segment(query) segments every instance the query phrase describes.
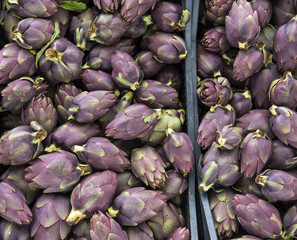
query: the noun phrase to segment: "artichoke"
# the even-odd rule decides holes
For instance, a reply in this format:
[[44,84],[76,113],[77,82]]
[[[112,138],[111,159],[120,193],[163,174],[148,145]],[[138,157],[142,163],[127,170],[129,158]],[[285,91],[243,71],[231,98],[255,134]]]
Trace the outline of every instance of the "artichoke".
[[162,83],[174,88],[179,92],[181,89],[183,85],[183,78],[179,70],[175,67],[171,65],[168,65],[162,69],[156,76],[156,80]]
[[226,149],[227,150],[231,150],[240,145],[241,142],[243,137],[243,129],[239,127],[234,127],[231,125],[227,125],[223,127],[221,131],[218,131],[218,135],[216,141],[217,142],[216,149],[217,147],[220,148],[222,150]]
[[269,23],[272,17],[272,4],[270,0],[252,0],[251,3],[252,9],[257,12],[258,16],[259,22],[260,27],[263,28]]
[[235,0],[219,0],[221,1],[213,0],[207,0],[205,1],[206,15],[206,19],[211,23],[215,25],[224,25],[225,23],[225,18],[226,16],[229,12],[231,8],[234,1]]
[[116,192],[116,196],[118,195],[125,190],[136,187],[140,187],[143,186],[143,182],[140,179],[136,178],[134,174],[130,171],[124,171],[126,172],[118,173],[117,177],[118,181],[118,186]]
[[0,238],[4,240],[17,240],[15,239],[22,240],[31,240],[30,233],[30,226],[28,225],[21,225],[21,226],[12,222],[7,221],[3,219],[1,219],[0,222]]
[[233,92],[233,96],[229,103],[233,108],[235,112],[237,118],[242,116],[247,113],[251,110],[252,106],[251,94],[249,90],[234,90]]
[[152,231],[149,226],[145,223],[142,223],[137,226],[131,227],[126,228],[127,235],[129,240],[136,240],[140,239],[145,240],[154,240],[153,232]]
[[157,1],[155,0],[122,0],[121,14],[126,21],[131,22],[135,21],[136,20],[144,14],[151,9],[153,9]]
[[101,11],[101,9],[105,12],[109,12],[113,13],[114,11],[118,10],[119,4],[120,6],[120,1],[118,0],[93,0],[95,6],[97,6]]
[[189,230],[185,227],[180,227],[176,229],[168,238],[168,240],[190,240],[190,234]]
[[284,238],[287,239],[294,238],[295,235],[296,237],[297,231],[296,233],[297,221],[297,207],[295,203],[293,206],[292,206],[287,210],[286,211],[283,216],[283,226],[285,230]]
[[295,7],[294,4],[294,0],[286,0],[280,1],[276,0],[272,0],[273,8],[273,13],[272,20],[273,24],[277,26],[278,27],[287,23],[288,22],[297,14],[296,1],[295,2]]
[[82,81],[86,87],[89,91],[103,90],[110,91],[114,91],[115,89],[114,82],[112,79],[111,75],[105,72],[99,70],[97,71],[91,69],[88,69],[84,70],[81,76],[82,76]]
[[59,7],[57,12],[55,13],[51,16],[48,18],[50,19],[54,22],[57,21],[59,25],[60,35],[60,37],[64,37],[65,36],[68,29],[68,28],[70,21],[70,16],[69,11],[61,7]]
[[153,24],[152,18],[151,15],[143,15],[143,16],[130,23],[128,28],[124,35],[125,38],[130,38],[135,39],[142,36],[143,35],[148,31],[148,26],[152,24]]

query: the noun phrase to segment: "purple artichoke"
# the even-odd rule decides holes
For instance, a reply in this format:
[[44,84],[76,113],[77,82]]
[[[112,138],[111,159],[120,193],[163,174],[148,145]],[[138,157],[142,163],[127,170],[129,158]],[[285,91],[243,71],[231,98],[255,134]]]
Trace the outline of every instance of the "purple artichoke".
[[142,181],[148,186],[152,187],[153,189],[161,187],[164,183],[167,177],[165,169],[165,165],[161,157],[153,147],[147,146],[146,146],[132,150],[131,159],[131,170],[134,175]]
[[163,140],[162,144],[164,152],[168,159],[171,164],[172,164],[176,171],[181,172],[181,173],[186,175],[194,169],[194,160],[193,145],[190,138],[189,137],[186,133],[182,132],[175,132],[171,129],[169,128],[166,132],[167,137]]
[[269,200],[273,202],[278,201],[288,201],[297,200],[297,178],[290,174],[284,171],[280,170],[267,170],[262,173],[256,177],[256,183],[260,185],[261,189],[261,193]]
[[130,38],[135,39],[140,37],[145,34],[148,30],[148,26],[152,24],[153,24],[152,18],[151,15],[143,15],[143,16],[134,21],[129,24],[129,28],[127,30],[124,35],[125,38]]
[[60,150],[60,151],[39,156],[36,160],[30,163],[31,165],[24,170],[26,171],[25,178],[28,183],[30,187],[44,189],[44,193],[66,192],[73,189],[73,187],[80,181],[80,177],[91,173],[91,167],[87,164],[79,164],[75,155],[65,151]]
[[255,196],[256,195],[248,194],[244,195],[236,194],[233,199],[232,204],[235,210],[235,214],[237,215],[238,220],[242,226],[248,233],[261,238],[261,239],[266,238],[276,238],[282,234],[282,223],[279,211],[270,203]]
[[10,33],[16,28],[18,24],[21,20],[21,18],[17,13],[15,9],[11,9],[10,11],[7,11],[3,9],[0,14],[1,15],[1,19],[3,19],[1,24],[5,34],[5,36],[9,42],[11,42],[13,41],[11,37],[12,37]]
[[55,13],[51,16],[48,18],[50,19],[54,22],[57,21],[59,23],[60,37],[64,37],[65,36],[68,29],[68,28],[70,21],[70,16],[69,11],[66,10],[66,9],[59,7],[57,12]]
[[118,185],[117,174],[111,171],[107,170],[108,171],[98,172],[93,174],[83,179],[73,190],[71,196],[71,201],[72,209],[66,221],[70,225],[76,224],[84,218],[88,218],[92,216],[95,212],[100,211],[106,211],[111,204],[116,190]]
[[264,197],[261,192],[260,186],[255,182],[255,177],[253,178],[248,178],[242,177],[231,187],[235,190],[240,193],[245,195],[248,194],[252,194],[257,196],[261,198],[265,198]]
[[0,182],[0,190],[1,200],[0,217],[7,220],[8,221],[16,223],[20,225],[25,224],[29,224],[32,220],[32,213],[30,209],[26,203],[26,200],[24,196],[17,188],[12,185],[8,183],[2,182]]
[[119,195],[115,199],[112,206],[108,210],[112,217],[116,217],[121,225],[126,226],[136,226],[150,219],[155,216],[162,211],[162,210],[166,205],[166,196],[159,191],[149,190],[144,189],[146,188],[140,187],[131,188],[124,191]]
[[185,227],[180,227],[176,229],[168,238],[168,240],[190,240],[190,234],[189,230]]
[[128,53],[118,50],[117,50],[112,54],[111,58],[112,72],[112,78],[117,85],[122,89],[135,90],[140,87],[139,86],[139,85],[143,78],[143,73],[140,68],[134,60],[132,56],[131,57]]
[[205,149],[211,146],[212,143],[216,140],[217,136],[217,131],[221,131],[224,126],[231,124],[233,125],[235,122],[235,113],[233,108],[229,105],[225,106],[218,105],[214,106],[211,106],[210,111],[206,113],[199,126],[198,131],[198,136],[197,141],[199,146]]
[[54,41],[41,57],[39,60],[39,64],[40,70],[52,84],[56,84],[61,82],[65,82],[67,83],[71,81],[79,78],[82,70],[82,60],[84,55],[83,52],[78,49],[73,43],[69,41],[65,38],[61,38]]
[[118,0],[93,0],[94,4],[94,5],[98,7],[98,9],[105,11],[103,12],[108,12],[112,13],[117,10],[118,10],[119,4],[120,6],[120,1]]
[[57,122],[57,113],[53,103],[51,99],[43,94],[41,94],[36,97],[33,98],[26,108],[24,108],[22,113],[21,122],[24,125],[29,125],[32,121],[36,121],[37,122],[41,125],[43,126],[44,130],[46,130],[48,134],[52,132],[56,126]]
[[221,150],[216,147],[216,143],[214,142],[211,147],[204,155],[201,161],[201,169],[199,169],[199,174],[202,180],[201,184],[199,186],[199,190],[206,192],[207,191],[214,186],[218,186],[218,185],[226,187],[232,186],[240,177],[239,160],[239,146],[231,150]]
[[284,0],[280,1],[276,0],[272,0],[273,8],[273,13],[272,20],[273,24],[277,26],[278,27],[287,23],[288,22],[297,14],[297,10],[296,1],[295,2],[295,7],[294,4],[294,0]]
[[268,94],[271,83],[276,79],[282,78],[281,77],[281,75],[277,69],[277,65],[273,63],[269,63],[266,68],[264,68],[259,72],[250,77],[250,89],[254,106],[258,108],[268,109],[271,105]]
[[260,33],[258,38],[258,42],[259,42],[265,45],[265,49],[270,52],[273,52],[273,41],[276,30],[272,25],[267,25],[266,27],[262,29]]
[[81,93],[74,97],[73,101],[68,110],[70,114],[69,119],[75,119],[79,123],[88,123],[93,122],[97,120],[105,114],[112,106],[116,102],[117,96],[110,91],[105,91],[93,91],[89,92],[85,91]]
[[251,110],[252,106],[251,94],[249,90],[236,90],[234,91],[233,92],[233,96],[229,103],[233,108],[235,112],[236,117],[238,118],[249,112]]
[[34,159],[42,152],[43,148],[42,142],[47,136],[47,132],[36,122],[31,122],[30,126],[19,126],[3,134],[0,140],[0,163],[6,165],[21,165],[27,163],[33,159]]
[[133,50],[134,50],[135,46],[132,39],[125,39],[118,41],[115,45],[109,46],[102,45],[98,45],[91,50],[87,57],[86,62],[83,66],[83,69],[92,68],[90,69],[97,70],[101,69],[100,70],[108,72],[112,70],[111,61],[111,55],[117,50],[119,50],[125,52],[129,54],[132,54]]
[[156,32],[148,35],[147,39],[148,43],[147,48],[151,51],[153,52],[154,56],[158,61],[163,62],[167,64],[173,64],[178,63],[182,60],[186,58],[187,54],[185,40],[178,35],[170,33],[158,32]]
[[128,29],[129,25],[129,23],[124,20],[119,13],[112,14],[102,13],[96,17],[91,26],[88,36],[91,41],[95,41],[98,43],[105,45],[112,45],[117,43],[125,33]]
[[295,16],[287,23],[279,27],[275,33],[273,45],[273,55],[277,65],[279,71],[284,72],[289,71],[293,71],[297,66],[297,59],[296,61],[297,51],[296,45],[297,43],[297,30],[296,32],[297,24],[297,16]]
[[90,164],[92,168],[100,171],[105,170],[111,170],[117,172],[122,172],[130,167],[130,163],[127,158],[127,154],[110,142],[107,138],[97,137],[91,137],[87,142],[87,143],[82,146],[76,145],[71,150],[76,153],[82,162]]
[[12,222],[1,219],[0,222],[0,238],[4,240],[17,240],[15,239],[22,240],[31,240],[30,231],[30,226],[28,225],[19,225]]
[[140,187],[143,186],[143,182],[140,179],[136,178],[134,174],[130,171],[124,171],[126,172],[118,173],[117,177],[118,181],[118,187],[116,191],[116,196],[118,195],[125,190],[136,187]]
[[30,76],[34,74],[36,70],[35,61],[35,56],[28,50],[22,48],[16,43],[11,43],[4,46],[0,52],[0,84],[5,84],[11,82],[11,81],[24,76]]
[[198,83],[198,88],[197,93],[200,100],[204,105],[209,106],[213,106],[217,104],[225,105],[231,100],[232,96],[232,90],[229,82],[227,78],[221,77],[217,77],[219,78],[213,78],[205,79],[202,81]]
[[297,80],[293,78],[292,73],[290,72],[286,72],[281,78],[277,79],[276,79],[271,83],[269,91],[269,98],[272,105],[287,107],[291,109],[295,110],[297,106],[297,97],[295,94],[297,91]]
[[114,91],[115,89],[114,82],[112,79],[111,75],[105,72],[99,70],[97,71],[89,69],[85,69],[87,70],[84,70],[81,76],[82,76],[82,80],[84,84],[89,91],[103,90],[110,91]]
[[144,137],[148,135],[153,132],[155,124],[157,123],[158,113],[154,110],[150,108],[143,104],[134,104],[124,109],[118,113],[112,121],[107,125],[106,130],[106,136],[116,138],[114,139],[132,140],[132,139]]
[[152,17],[154,21],[162,31],[167,32],[172,32],[176,30],[180,31],[184,31],[185,29],[186,24],[189,22],[190,18],[190,12],[187,10],[183,10],[182,6],[180,5],[181,4],[164,1],[162,2],[158,2],[152,11]]
[[269,23],[272,17],[272,4],[270,0],[252,0],[251,3],[252,9],[257,12],[258,16],[259,22],[260,27],[263,28]]
[[72,228],[72,231],[74,239],[79,240],[91,240],[90,231],[90,223],[89,219],[85,219],[81,221],[76,225]]
[[158,81],[169,86],[175,88],[179,93],[181,89],[182,88],[184,79],[183,78],[180,71],[174,66],[172,65],[167,65],[159,72],[155,78]]
[[283,216],[283,226],[285,230],[285,233],[284,238],[288,239],[293,238],[296,236],[297,232],[296,233],[297,221],[297,207],[295,203],[294,205],[287,210],[286,211]]
[[135,56],[135,60],[137,64],[138,64],[144,75],[144,78],[149,78],[154,76],[158,74],[163,67],[164,69],[165,64],[160,62],[155,59],[153,53],[150,51],[147,50],[140,52]]
[[216,140],[217,144],[216,147],[218,147],[222,150],[231,150],[240,145],[241,142],[243,137],[243,129],[239,127],[234,127],[231,125],[227,125],[223,127],[221,131],[218,131],[218,135]]
[[225,18],[226,16],[229,12],[231,8],[234,1],[235,0],[219,0],[221,1],[213,0],[207,0],[205,1],[206,15],[206,19],[211,23],[214,25],[224,25],[225,23]]
[[271,114],[270,121],[270,125],[272,130],[276,137],[286,145],[289,145],[295,148],[297,148],[297,137],[295,133],[295,126],[297,126],[297,114],[295,111],[285,107],[278,107],[274,105],[269,108]]
[[272,141],[268,138],[266,133],[258,129],[256,132],[249,133],[243,140],[240,146],[241,150],[241,173],[243,173],[246,178],[251,178],[256,174],[260,173],[267,163],[269,159],[272,154]]
[[230,44],[234,47],[238,47],[241,49],[246,49],[250,46],[256,43],[259,34],[261,29],[259,24],[258,15],[257,11],[253,11],[251,3],[244,0],[238,0],[233,3],[230,11],[225,19],[226,35]]
[[32,211],[34,215],[33,221],[31,227],[31,235],[34,239],[55,240],[63,239],[67,239],[68,234],[70,233],[71,227],[67,225],[65,221],[69,213],[71,208],[69,198],[65,196],[58,194],[44,194],[39,197],[35,203]]
[[230,45],[226,36],[225,27],[221,26],[217,26],[219,27],[215,27],[209,30],[205,33],[203,38],[202,38],[201,42],[206,50],[212,52],[219,53],[223,53],[231,48],[232,46]]
[[145,240],[154,240],[153,232],[152,231],[149,226],[145,223],[142,223],[137,226],[131,227],[126,228],[127,235],[129,240],[136,240],[140,239]]
[[47,86],[44,82],[44,78],[40,77],[37,77],[33,79],[29,77],[23,77],[21,78],[13,81],[8,84],[1,92],[2,98],[1,102],[1,106],[2,108],[10,111],[11,113],[19,115],[21,112],[23,107],[35,96],[46,89],[48,87]]
[[107,214],[105,215],[103,212],[99,211],[99,212],[93,215],[90,222],[90,235],[92,240],[98,240],[115,239],[128,240],[127,234],[126,233],[116,221]]
[[144,14],[151,9],[153,9],[157,1],[155,0],[122,0],[121,14],[126,21],[131,22],[135,21],[136,20]]

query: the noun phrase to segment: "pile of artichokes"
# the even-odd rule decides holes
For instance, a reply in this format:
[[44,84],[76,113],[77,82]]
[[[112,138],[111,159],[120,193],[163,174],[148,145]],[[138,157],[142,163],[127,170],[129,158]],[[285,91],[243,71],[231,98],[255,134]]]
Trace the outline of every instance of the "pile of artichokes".
[[215,228],[219,239],[247,240],[266,239],[297,239],[297,111],[297,1],[291,0],[217,0],[204,0],[204,14],[199,25],[205,35],[198,37],[197,48],[198,93],[201,121],[198,131],[198,144],[203,151],[199,165],[199,174],[201,178],[199,189],[208,193]]
[[0,50],[0,86],[1,90],[0,139],[0,240],[58,240],[62,239],[85,240],[129,239],[188,240],[190,236],[182,210],[185,196],[181,196],[187,188],[187,174],[194,169],[193,145],[187,134],[182,132],[186,114],[179,98],[184,82],[182,61],[188,55],[182,34],[191,14],[175,1],[137,0],[7,0],[2,2],[1,21],[3,29],[1,36],[8,43]]

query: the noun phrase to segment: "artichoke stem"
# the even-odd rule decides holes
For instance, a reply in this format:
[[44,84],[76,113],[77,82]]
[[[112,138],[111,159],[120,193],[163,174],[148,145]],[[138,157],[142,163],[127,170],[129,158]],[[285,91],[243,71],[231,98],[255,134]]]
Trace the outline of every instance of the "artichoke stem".
[[77,169],[81,170],[81,176],[87,175],[92,173],[92,169],[90,165],[88,164],[79,164],[77,168]]
[[206,192],[214,185],[212,184],[211,184],[207,186],[203,183],[201,183],[198,188],[200,191]]
[[34,138],[33,143],[37,143],[42,141],[47,137],[47,133],[46,130],[42,129],[40,129],[35,133],[33,134],[35,135]]
[[257,176],[255,180],[257,184],[262,185],[260,186],[264,186],[265,181],[266,177],[264,176]]
[[86,217],[86,215],[81,212],[77,210],[74,210],[72,209],[69,215],[66,220],[66,223],[71,226],[74,225],[75,225],[80,222],[80,221]]
[[50,48],[46,50],[45,53],[46,58],[52,61],[58,61],[60,58],[61,60],[61,56],[60,52],[55,49],[51,48]]
[[73,146],[71,150],[76,153],[79,152],[80,152],[84,151],[84,147],[82,146],[76,145],[74,146]]
[[180,54],[179,57],[179,59],[185,59],[187,55],[187,50],[184,54]]
[[112,206],[108,208],[108,212],[111,217],[114,218],[116,217],[119,211],[120,210],[114,210],[112,207]]
[[50,146],[45,148],[44,151],[49,152],[56,152],[62,149],[60,148],[55,146],[55,144],[51,144]]

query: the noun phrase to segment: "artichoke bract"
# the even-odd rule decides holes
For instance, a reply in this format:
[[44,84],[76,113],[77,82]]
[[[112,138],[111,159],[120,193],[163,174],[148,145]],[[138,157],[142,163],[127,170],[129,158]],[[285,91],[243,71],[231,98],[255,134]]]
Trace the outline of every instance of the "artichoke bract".
[[144,78],[149,78],[154,76],[158,74],[160,71],[165,65],[165,64],[160,62],[155,59],[153,53],[150,51],[147,50],[140,52],[135,56],[135,60],[137,64],[138,64],[144,75]]
[[136,19],[140,17],[144,14],[151,9],[153,9],[157,1],[155,0],[143,0],[145,1],[137,0],[122,0],[121,14],[126,21],[131,22],[135,21]]
[[267,165],[267,168],[271,168],[275,169],[284,170],[292,169],[297,167],[297,152],[294,148],[290,146],[286,146],[285,144],[278,140],[273,140],[272,143],[272,154]]
[[0,163],[6,165],[21,165],[27,163],[38,156],[42,152],[43,148],[42,142],[47,136],[47,132],[36,122],[31,122],[30,126],[19,126],[3,134],[0,140]]
[[14,7],[17,11],[20,16],[28,18],[32,17],[33,18],[39,17],[42,18],[46,18],[51,16],[58,11],[58,5],[57,1],[53,0],[39,0],[35,1],[25,0],[19,0],[15,1],[10,0],[7,2],[12,2],[13,4],[16,2],[17,5]]
[[262,173],[256,177],[256,183],[260,185],[261,189],[261,193],[269,200],[273,202],[278,201],[287,201],[296,200],[297,198],[297,178],[290,174],[284,171],[280,170],[267,170]]
[[231,86],[227,78],[223,77],[219,77],[217,78],[213,78],[205,79],[202,81],[198,83],[198,88],[197,93],[199,98],[204,105],[209,106],[213,106],[217,104],[225,105],[231,100],[232,96],[232,91]]
[[148,35],[147,39],[148,43],[147,48],[154,53],[155,58],[159,61],[168,64],[173,64],[178,63],[182,60],[186,58],[187,54],[186,46],[185,41],[183,38],[178,35],[170,33],[158,32],[156,32]]
[[283,216],[283,226],[285,230],[284,238],[289,239],[292,237],[296,236],[297,232],[296,233],[297,221],[297,207],[295,203],[293,206],[292,206],[287,210],[286,211]]
[[277,26],[278,27],[287,23],[288,22],[297,14],[296,1],[295,2],[295,7],[294,4],[294,0],[284,0],[282,1],[272,0],[273,8],[273,13],[272,20],[273,24]]
[[83,69],[87,69],[90,68],[94,70],[99,70],[107,71],[107,72],[112,70],[111,61],[111,55],[117,50],[118,50],[132,54],[133,50],[134,50],[135,46],[132,39],[124,39],[119,41],[115,44],[111,46],[99,45],[98,45],[91,50],[87,57],[86,62],[83,66]]
[[161,114],[156,124],[152,133],[143,138],[141,138],[141,141],[148,144],[148,145],[153,146],[160,144],[166,136],[166,133],[167,129],[171,128],[173,130],[177,132],[179,132],[182,130],[182,126],[185,120],[185,113],[183,109],[176,110],[172,109],[164,109],[166,110],[161,110]]
[[46,141],[48,147],[44,151],[51,152],[60,149],[70,150],[74,145],[82,145],[86,143],[89,138],[97,136],[100,134],[99,126],[98,125],[93,123],[83,124],[77,123],[73,121],[71,121],[64,124],[59,127],[50,135],[49,136]]
[[29,77],[23,77],[21,78],[13,81],[8,84],[1,92],[2,97],[1,101],[1,105],[4,109],[8,110],[13,114],[17,114],[18,116],[21,112],[23,107],[35,96],[41,92],[45,90],[46,90],[47,86],[44,82],[44,78],[40,77],[37,77],[33,79]]
[[236,125],[242,128],[244,131],[251,132],[257,131],[258,129],[263,131],[267,134],[269,138],[273,139],[274,137],[274,133],[273,133],[269,123],[270,116],[270,112],[268,110],[262,109],[255,109],[253,110],[252,110],[248,113],[237,119],[236,120]]
[[190,234],[189,230],[185,227],[180,227],[176,229],[168,238],[168,240],[190,240]]
[[73,41],[76,45],[78,47],[84,51],[85,50],[90,50],[91,46],[95,43],[89,42],[88,38],[89,30],[94,20],[98,14],[97,10],[94,8],[90,8],[76,16],[73,16],[70,24],[69,31],[73,36]]
[[253,102],[254,106],[257,108],[268,109],[271,105],[270,99],[268,94],[271,83],[276,79],[282,78],[281,77],[281,75],[277,69],[277,65],[273,63],[269,63],[267,67],[262,69],[262,70],[250,77],[250,89]]
[[267,25],[266,27],[262,29],[260,33],[258,38],[258,42],[263,43],[265,45],[265,49],[270,52],[273,52],[273,41],[276,30],[272,25]]
[[59,25],[60,35],[60,37],[64,37],[65,36],[68,29],[68,28],[70,21],[70,16],[69,11],[66,10],[66,9],[59,7],[57,12],[55,13],[51,16],[48,18],[50,19],[54,22],[57,21]]
[[130,171],[126,171],[122,173],[118,173],[117,177],[118,181],[118,186],[116,192],[116,196],[120,194],[123,191],[132,188],[136,187],[140,187],[143,186],[143,182],[139,179],[135,177],[135,175]]
[[22,48],[16,43],[11,43],[6,45],[1,49],[0,54],[0,84],[5,84],[10,82],[18,78],[26,76],[30,76],[34,74],[36,70],[35,61],[35,55],[28,50]]
[[206,19],[211,23],[215,25],[224,25],[225,23],[225,18],[226,16],[229,12],[231,8],[234,1],[235,0],[219,0],[221,1],[213,0],[207,0],[205,1],[206,15]]
[[238,118],[249,112],[251,110],[252,106],[251,94],[249,90],[242,90],[244,91],[238,90],[234,90],[233,92],[233,96],[229,103],[233,108],[235,112],[237,118]]
[[119,4],[120,6],[120,1],[118,0],[93,0],[94,4],[94,5],[98,7],[98,9],[103,10],[105,12],[109,12],[113,13],[114,11],[118,10]]
[[297,45],[297,33],[296,29],[297,25],[297,16],[295,16],[287,23],[279,27],[275,33],[273,44],[273,50],[274,58],[275,60],[279,71],[283,72],[288,71],[293,71],[297,66],[296,56],[297,54],[296,43]]
[[76,225],[72,228],[73,237],[78,240],[91,240],[90,231],[90,223],[89,219],[85,219],[81,221]]
[[152,187],[153,189],[161,187],[164,183],[167,177],[166,171],[165,169],[165,165],[161,157],[153,147],[145,146],[141,148],[137,148],[132,150],[131,159],[131,170],[134,175],[142,181],[148,186]]
[[217,136],[217,131],[221,131],[224,126],[231,124],[233,125],[235,122],[235,113],[233,108],[229,105],[224,106],[218,105],[214,105],[216,106],[211,106],[210,111],[206,113],[199,126],[198,131],[198,136],[197,141],[199,146],[205,149],[211,146],[212,143],[216,140]]
[[240,177],[239,160],[239,146],[231,150],[221,150],[216,147],[216,143],[214,142],[209,150],[206,152],[201,161],[200,164],[199,174],[202,180],[201,184],[199,186],[199,190],[206,192],[211,188],[220,185],[226,187],[232,186]]
[[169,65],[168,65],[162,69],[156,76],[155,79],[160,82],[174,88],[179,92],[182,87],[183,83],[183,78],[180,71],[173,66]]
[[13,31],[11,33],[12,37],[11,38],[18,43],[19,46],[26,49],[39,49],[43,47],[51,38],[54,32],[54,24],[52,21],[43,19],[35,18],[26,18],[18,23],[17,28]]
[[223,53],[231,48],[232,46],[230,45],[226,36],[225,27],[221,26],[217,26],[219,27],[215,27],[207,31],[204,35],[201,41],[205,49],[211,52],[219,53]]
[[114,81],[120,88],[130,90],[135,90],[140,87],[139,86],[139,85],[143,78],[143,73],[140,68],[135,61],[132,56],[131,57],[128,53],[118,50],[116,50],[111,56],[112,74],[112,78]]
[[62,123],[66,123],[69,116],[68,110],[73,101],[74,97],[81,93],[81,90],[71,83],[67,83],[69,84],[62,84],[57,87],[57,90],[55,96],[55,106],[58,116],[58,120]]
[[161,211],[160,213],[148,220],[148,224],[152,231],[154,236],[154,239],[159,240],[167,239],[174,231],[175,229],[179,227],[183,227],[185,225],[185,221],[181,211],[175,207],[172,203],[168,203]]
[[145,104],[150,107],[155,109],[164,108],[173,108],[177,107],[179,99],[178,98],[178,92],[173,88],[167,85],[166,85],[154,80],[146,80],[141,82],[139,89],[136,90],[135,95],[135,99],[137,103],[141,103]]
[[25,179],[25,166],[21,165],[19,166],[11,166],[1,175],[0,179],[3,183],[4,182],[8,183],[14,186],[23,193],[26,199],[27,204],[30,204],[35,201],[38,196],[39,196],[40,192],[37,188],[31,187]]
[[255,181],[255,177],[253,178],[248,178],[242,177],[231,187],[235,190],[240,193],[245,195],[246,194],[252,194],[257,196],[261,198],[266,198],[262,195],[260,187]]
[[152,11],[152,17],[154,21],[162,31],[167,32],[172,32],[176,30],[180,31],[184,31],[185,29],[185,25],[189,22],[190,18],[190,12],[187,10],[183,10],[182,6],[180,5],[181,4],[164,1],[165,2],[158,2]]
[[[107,210],[112,217],[116,217],[121,225],[126,226],[136,226],[150,219],[155,216],[162,211],[162,210],[166,205],[166,196],[159,191],[149,190],[144,189],[146,188],[140,187],[131,188],[124,191],[114,199],[113,205]],[[130,210],[133,209],[133,211]]]
[[234,127],[231,125],[227,125],[223,127],[221,131],[218,131],[218,135],[216,140],[217,144],[216,147],[218,147],[223,150],[225,149],[227,150],[231,150],[240,145],[241,142],[243,137],[243,129],[239,127]]
[[90,235],[92,240],[96,240],[115,239],[128,240],[127,234],[126,233],[116,221],[107,214],[105,215],[103,212],[99,211],[99,212],[93,215],[90,221]]
[[126,232],[129,240],[136,240],[140,239],[145,240],[154,240],[154,236],[152,231],[149,226],[145,223],[142,223],[137,226],[131,227],[126,228]]
[[129,23],[124,20],[121,16],[120,13],[110,14],[104,13],[102,13],[96,17],[93,22],[89,31],[88,36],[89,40],[105,45],[112,45],[118,42],[128,29],[129,25]]
[[122,172],[128,169],[131,164],[127,158],[127,154],[117,147],[106,138],[100,137],[91,137],[87,142],[87,143],[82,146],[76,145],[71,150],[76,153],[82,162],[90,164],[93,169],[100,170],[109,170],[117,172]]
[[112,121],[107,125],[106,130],[106,135],[115,138],[115,139],[132,140],[132,139],[144,137],[152,133],[157,122],[158,114],[156,111],[150,108],[143,104],[134,104],[124,109],[118,113]]
[[0,16],[1,14],[1,18],[3,18],[2,27],[4,31],[5,35],[9,42],[10,42],[14,41],[10,38],[12,37],[10,33],[17,27],[18,22],[22,21],[20,17],[14,9],[9,10],[11,11],[1,10]]
[[282,222],[279,211],[270,203],[255,196],[251,194],[242,195],[240,194],[236,194],[233,199],[232,204],[234,208],[238,220],[242,226],[248,233],[258,237],[262,239],[265,238],[276,238],[282,234]]
[[228,14],[225,19],[226,35],[230,44],[234,47],[238,47],[242,49],[246,49],[250,46],[256,43],[259,34],[261,29],[259,23],[258,15],[257,11],[253,11],[251,3],[244,0],[240,0],[234,2]]
[[246,178],[251,178],[256,174],[260,173],[267,163],[272,153],[272,141],[268,137],[266,133],[258,129],[256,132],[249,133],[243,140],[240,146],[241,150],[241,158],[240,156],[241,164],[241,173],[243,173]]
[[16,240],[14,239],[23,240],[31,240],[30,231],[30,226],[28,225],[21,225],[21,226],[12,222],[7,221],[3,219],[1,219],[0,222],[0,238],[4,240]]
[[99,90],[97,91],[93,91],[89,92],[85,91],[81,93],[74,97],[73,101],[68,110],[70,115],[68,119],[75,119],[79,123],[86,123],[93,122],[97,120],[105,114],[112,106],[116,102],[117,96],[110,91]]
[[269,93],[269,98],[272,105],[287,107],[291,109],[295,110],[297,106],[297,97],[295,94],[297,91],[297,80],[293,78],[292,73],[290,72],[286,72],[282,77],[273,81],[270,86]]
[[247,50],[240,50],[237,55],[234,62],[233,70],[233,74],[236,81],[244,81],[251,76],[256,73],[260,71],[263,66],[266,59],[265,60],[265,55],[262,50],[263,50],[263,47],[258,48],[256,47],[251,47]]
[[71,42],[65,38],[61,38],[54,41],[41,57],[39,60],[39,66],[40,70],[52,84],[56,84],[62,82],[68,83],[69,82],[79,78],[82,70],[82,62],[84,54]]
[[190,138],[189,137],[186,133],[182,132],[175,132],[171,129],[169,128],[166,132],[167,137],[163,140],[162,145],[164,152],[168,159],[171,164],[172,164],[176,171],[180,172],[186,175],[193,170],[194,166],[194,155],[193,150],[194,148]]
[[33,210],[34,218],[31,227],[31,235],[34,239],[57,240],[62,239],[66,239],[70,232],[71,228],[65,221],[69,213],[71,208],[69,198],[60,194],[42,194],[37,200],[34,205]]
[[65,151],[60,150],[60,151],[39,156],[39,158],[29,163],[32,164],[24,170],[26,171],[25,178],[28,183],[30,187],[44,189],[44,193],[66,192],[72,189],[79,181],[81,176],[86,175],[91,173],[91,167],[87,164],[79,164],[75,155]]
[[130,38],[134,39],[139,37],[145,34],[148,30],[148,26],[152,24],[154,24],[153,23],[151,15],[143,15],[143,16],[134,21],[129,24],[129,28],[127,30],[124,35],[125,38]]
[[289,145],[295,148],[297,148],[297,137],[295,133],[294,134],[294,130],[297,125],[297,113],[293,110],[290,109],[286,107],[278,107],[274,105],[272,105],[269,110],[270,110],[271,114],[270,121],[270,125],[273,132],[278,139],[286,145]]
[[220,73],[221,69],[222,71],[223,62],[219,55],[215,53],[206,51],[201,44],[197,44],[197,70],[200,75],[204,78],[210,78],[218,76],[222,75]]
[[26,203],[26,200],[24,196],[17,188],[12,185],[8,183],[2,182],[0,182],[0,186],[1,202],[0,216],[8,221],[16,223],[20,225],[25,224],[30,224],[32,220],[32,213],[30,209]]
[[78,223],[82,219],[91,217],[95,212],[99,211],[106,211],[111,204],[116,190],[118,185],[117,174],[111,171],[107,170],[106,171],[100,172],[95,173],[83,179],[73,190],[71,196],[71,203],[72,209],[69,215],[66,220],[69,225],[73,225]]
[[25,125],[29,125],[32,121],[35,121],[42,125],[44,129],[49,134],[53,131],[57,124],[57,113],[53,103],[51,99],[43,94],[41,94],[33,98],[26,108],[24,108],[22,114],[21,119],[21,123]]
[[211,191],[209,195],[210,209],[211,209],[212,215],[214,221],[215,227],[217,234],[220,239],[228,239],[233,236],[232,235],[237,233],[239,228],[239,224],[235,214],[234,209],[232,205],[232,201],[235,194],[234,193],[231,189],[227,188],[226,189],[215,191]]
[[88,90],[90,91],[103,90],[110,91],[114,91],[115,89],[114,82],[112,79],[111,75],[105,72],[99,70],[97,71],[89,69],[85,69],[87,70],[84,70],[81,76],[82,76],[82,81],[85,85]]
[[251,3],[252,9],[257,12],[258,16],[259,22],[260,27],[263,28],[269,23],[272,17],[272,4],[270,0],[252,0]]

